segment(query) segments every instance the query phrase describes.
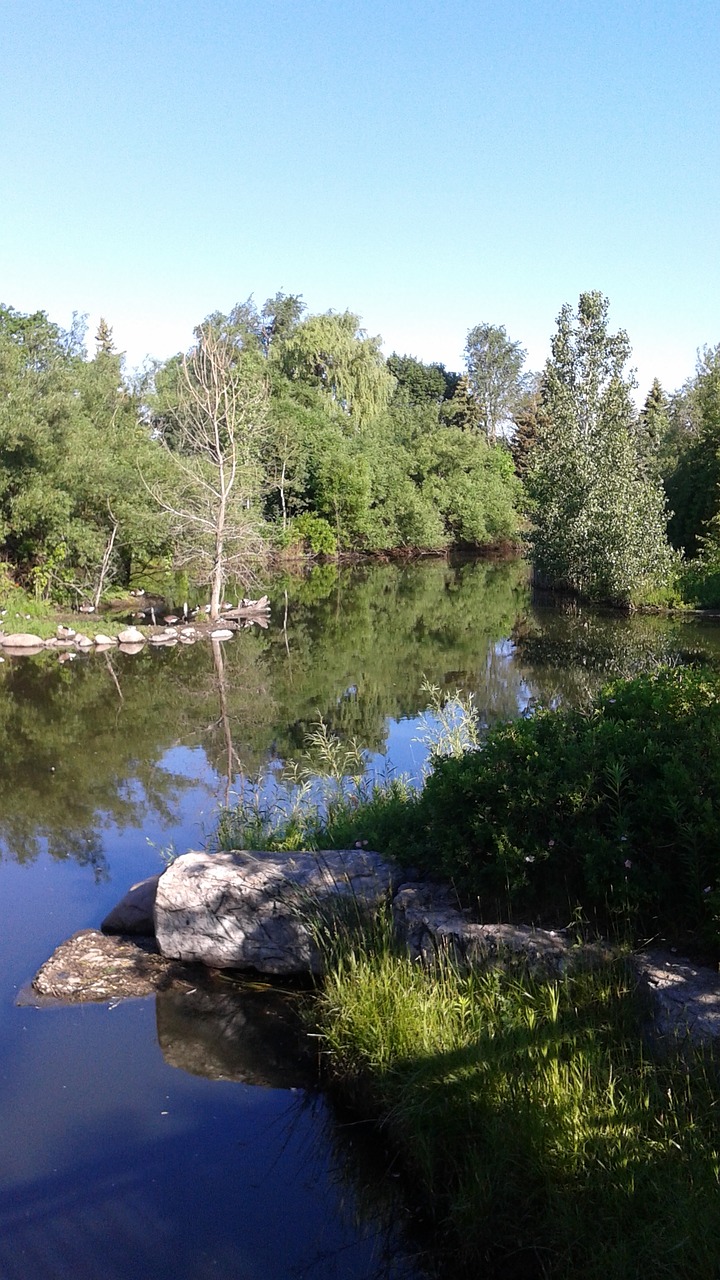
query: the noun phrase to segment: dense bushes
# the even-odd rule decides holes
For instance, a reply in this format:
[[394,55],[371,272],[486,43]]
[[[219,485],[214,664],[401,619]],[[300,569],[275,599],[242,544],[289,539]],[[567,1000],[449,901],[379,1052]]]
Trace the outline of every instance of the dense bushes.
[[485,916],[518,911],[542,921],[556,921],[577,907],[599,925],[638,937],[660,932],[717,948],[720,943],[720,848],[717,829],[720,810],[720,677],[697,670],[667,670],[606,686],[589,712],[540,710],[532,719],[511,721],[490,731],[481,750],[438,759],[420,795],[400,803],[390,796],[387,808],[360,809],[324,833],[327,838],[360,836],[401,859],[419,863],[427,873],[452,880],[467,900],[478,899]]

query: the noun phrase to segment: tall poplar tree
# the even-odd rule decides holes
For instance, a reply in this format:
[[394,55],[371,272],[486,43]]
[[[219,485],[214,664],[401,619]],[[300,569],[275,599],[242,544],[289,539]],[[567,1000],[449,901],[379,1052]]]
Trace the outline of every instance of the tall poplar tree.
[[548,584],[605,600],[627,604],[668,579],[674,562],[666,536],[667,515],[661,483],[649,474],[642,458],[632,397],[633,377],[624,371],[632,349],[625,331],[612,334],[608,328],[608,300],[598,290],[581,294],[576,314],[567,303],[561,310],[541,384],[542,424],[526,483],[532,506],[531,550],[539,577]]

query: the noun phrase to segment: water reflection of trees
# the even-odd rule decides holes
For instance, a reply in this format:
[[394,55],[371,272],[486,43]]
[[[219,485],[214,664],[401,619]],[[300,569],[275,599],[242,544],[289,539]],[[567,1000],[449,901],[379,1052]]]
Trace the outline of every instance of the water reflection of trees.
[[91,864],[102,871],[101,830],[109,825],[140,826],[151,811],[171,822],[184,780],[157,767],[164,736],[162,690],[153,679],[152,662],[140,655],[135,668],[119,675],[121,695],[104,662],[95,659],[61,667],[54,658],[24,659],[3,665],[0,689],[0,839],[9,853],[22,861],[34,859],[45,841],[52,856]]
[[595,612],[572,602],[559,607],[536,606],[518,623],[513,632],[516,666],[522,674],[534,702],[547,706],[586,705],[604,682],[617,677],[627,678],[666,664],[720,663],[720,630],[691,618]]
[[720,630],[692,621],[596,614],[582,608],[531,608],[523,565],[480,563],[455,566],[439,560],[402,567],[374,564],[346,571],[323,565],[306,579],[277,580],[269,631],[246,630],[222,648],[205,643],[136,655],[91,656],[61,665],[54,656],[8,661],[0,667],[0,841],[13,857],[31,860],[45,844],[53,856],[92,865],[102,875],[104,828],[140,828],[152,817],[171,828],[177,821],[183,789],[198,783],[163,766],[166,753],[177,744],[198,749],[218,779],[219,798],[228,799],[239,775],[255,776],[270,759],[297,760],[305,751],[309,731],[321,716],[331,732],[377,753],[385,749],[388,721],[415,717],[426,708],[425,680],[446,691],[473,692],[483,722],[512,717],[532,702],[581,704],[612,674],[629,674],[660,661],[719,660]]
[[354,737],[372,752],[384,750],[388,720],[417,716],[428,703],[422,687],[426,679],[446,691],[473,691],[489,715],[489,697],[499,693],[509,710],[515,707],[512,692],[506,692],[507,664],[497,645],[510,633],[526,602],[525,574],[522,565],[477,563],[454,567],[442,560],[399,568],[376,564],[339,575],[324,599],[309,607],[291,598],[288,613],[288,653],[279,632],[269,634],[270,657],[280,730],[274,747],[286,759],[302,753],[310,729],[321,715],[330,731],[344,738]]

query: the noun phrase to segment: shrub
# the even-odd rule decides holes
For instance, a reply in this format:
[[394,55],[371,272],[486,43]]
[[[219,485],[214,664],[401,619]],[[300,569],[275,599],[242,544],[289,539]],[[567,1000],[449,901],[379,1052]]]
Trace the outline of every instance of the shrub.
[[588,713],[540,710],[532,719],[510,722],[490,731],[482,750],[437,760],[417,805],[418,843],[426,866],[454,880],[464,894],[540,912],[568,910],[576,903],[605,923],[612,919],[635,935],[657,931],[696,936],[701,943],[717,943],[720,900],[720,849],[718,845],[718,814],[720,810],[720,677],[693,670],[667,670],[606,686]]
[[304,513],[293,518],[289,524],[286,536],[288,545],[304,543],[314,555],[335,555],[337,550],[337,543],[335,535],[331,527],[326,520],[310,513]]

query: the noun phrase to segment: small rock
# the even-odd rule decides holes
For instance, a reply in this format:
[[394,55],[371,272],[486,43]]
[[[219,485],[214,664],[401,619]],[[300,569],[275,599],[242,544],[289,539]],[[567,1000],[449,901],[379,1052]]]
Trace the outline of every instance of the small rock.
[[[106,935],[95,930],[82,930],[62,943],[41,967],[30,985],[39,997],[66,1002],[102,1001],[131,997],[146,996],[168,984],[178,972],[177,967],[159,954],[152,939],[142,938],[130,939],[116,935]],[[23,1003],[33,1003],[29,997],[23,997]]]
[[146,638],[144,633],[137,628],[132,626],[120,631],[117,638],[120,645],[144,645]]
[[131,888],[102,921],[101,930],[105,933],[153,936],[155,932],[154,917],[154,908],[158,881],[160,877],[158,873],[131,886]]

